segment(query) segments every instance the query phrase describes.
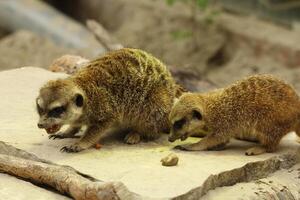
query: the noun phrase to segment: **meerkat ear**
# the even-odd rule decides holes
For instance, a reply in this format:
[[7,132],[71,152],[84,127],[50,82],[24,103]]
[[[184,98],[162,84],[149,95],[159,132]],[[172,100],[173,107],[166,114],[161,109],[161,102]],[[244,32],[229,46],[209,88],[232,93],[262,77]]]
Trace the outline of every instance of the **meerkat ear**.
[[83,106],[83,102],[84,100],[82,95],[80,94],[76,94],[75,97],[75,103],[77,107],[82,107]]
[[197,119],[198,120],[202,120],[202,114],[197,110],[193,110],[193,114],[192,112],[193,116],[193,118]]

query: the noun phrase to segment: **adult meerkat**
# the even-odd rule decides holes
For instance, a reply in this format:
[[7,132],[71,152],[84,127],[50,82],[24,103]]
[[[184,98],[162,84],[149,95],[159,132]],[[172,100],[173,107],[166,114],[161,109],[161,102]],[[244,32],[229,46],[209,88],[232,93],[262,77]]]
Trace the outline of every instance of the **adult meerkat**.
[[[72,145],[63,147],[61,151],[72,152],[78,152],[88,148],[95,144],[100,139],[101,135],[114,131],[129,131],[125,138],[125,142],[129,144],[134,144],[139,142],[142,136],[148,139],[157,138],[161,133],[169,130],[170,126],[168,119],[169,113],[173,104],[173,100],[181,94],[181,87],[176,84],[166,66],[153,56],[141,50],[125,48],[124,49],[113,51],[104,56],[89,63],[83,68],[73,75],[65,79],[60,79],[48,82],[41,88],[36,101],[37,106],[37,110],[40,116],[38,127],[43,128],[50,134],[50,138],[64,138],[73,137],[83,126],[87,126],[86,132],[79,141]],[[67,124],[71,126],[64,133],[57,133],[62,126]]]
[[282,137],[293,130],[300,136],[300,101],[299,97],[291,86],[280,80],[270,75],[254,75],[240,81],[226,88],[216,90],[206,93],[189,93],[183,94],[175,104],[172,109],[169,117],[172,125],[169,141],[173,142],[177,139],[185,140],[191,133],[199,132],[207,135],[199,143],[178,146],[179,149],[192,151],[213,149],[223,147],[227,143],[231,137],[235,137],[253,140],[258,140],[261,146],[256,146],[247,150],[245,155],[257,155],[266,152],[271,152],[275,151]]

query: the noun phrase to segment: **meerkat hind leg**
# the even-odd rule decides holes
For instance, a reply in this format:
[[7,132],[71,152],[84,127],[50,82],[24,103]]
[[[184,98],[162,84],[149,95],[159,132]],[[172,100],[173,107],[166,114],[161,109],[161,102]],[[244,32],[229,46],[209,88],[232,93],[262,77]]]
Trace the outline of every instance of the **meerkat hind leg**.
[[[281,138],[289,132],[289,128],[286,129],[286,128],[281,129],[277,128],[278,129],[268,134],[262,134],[260,138],[260,143],[261,145],[250,148],[247,151],[246,149],[245,155],[251,156],[252,155],[258,155],[268,152],[268,153],[276,151],[276,150],[281,139]],[[271,136],[273,137],[270,137]]]
[[79,132],[81,128],[82,127],[78,127],[70,126],[68,129],[63,132],[58,132],[60,133],[54,134],[49,136],[49,139],[53,139],[53,140],[57,139],[72,138],[80,138],[80,136],[75,136],[75,134]]
[[221,137],[215,136],[210,135],[202,139],[197,143],[191,144],[181,145],[174,147],[177,149],[189,151],[194,151],[211,150],[220,150],[225,148],[225,146],[229,141],[229,139],[225,139]]
[[130,144],[136,144],[140,142],[141,138],[140,134],[134,131],[131,131],[125,136],[124,141],[125,143]]

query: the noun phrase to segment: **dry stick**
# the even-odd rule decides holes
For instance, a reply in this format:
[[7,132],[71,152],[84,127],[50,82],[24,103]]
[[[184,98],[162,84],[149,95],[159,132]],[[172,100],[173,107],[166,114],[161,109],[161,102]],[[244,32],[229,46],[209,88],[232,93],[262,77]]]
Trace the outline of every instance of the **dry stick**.
[[81,200],[82,199],[98,200],[107,199],[143,199],[136,194],[129,191],[122,183],[116,182],[108,182],[106,183],[98,181],[94,178],[87,175],[83,174],[68,166],[61,166],[46,160],[38,158],[38,157],[25,151],[6,144],[4,142],[0,142],[0,172],[5,173],[22,178],[36,184],[41,184],[49,186],[55,189],[61,193],[70,196],[75,199]]
[[16,148],[1,141],[0,142],[0,154],[4,154],[9,156],[13,156],[25,159],[36,161],[47,163],[51,163],[52,162],[42,159],[39,158],[33,154],[27,152],[23,150]]
[[[1,141],[0,142],[0,154],[9,155],[7,156],[12,156],[29,160],[45,163],[54,165],[58,165],[50,161],[39,158],[35,155],[7,144]],[[84,174],[68,166],[63,166],[66,167],[70,168],[73,170],[79,175],[84,177],[92,181],[101,181],[95,178],[90,176],[91,175]]]
[[79,175],[72,169],[61,166],[48,164],[44,163],[6,155],[0,154],[0,171],[7,173],[11,175],[17,176],[38,184],[44,184],[52,187],[58,190],[59,192],[68,194],[72,197],[76,199],[88,199],[92,200],[103,199],[119,199],[114,187],[114,183],[96,183],[89,180]]
[[123,48],[123,45],[117,42],[116,41],[115,39],[111,37],[107,30],[100,24],[94,20],[87,20],[86,24],[87,24],[88,29],[93,33],[98,41],[109,51],[115,50]]

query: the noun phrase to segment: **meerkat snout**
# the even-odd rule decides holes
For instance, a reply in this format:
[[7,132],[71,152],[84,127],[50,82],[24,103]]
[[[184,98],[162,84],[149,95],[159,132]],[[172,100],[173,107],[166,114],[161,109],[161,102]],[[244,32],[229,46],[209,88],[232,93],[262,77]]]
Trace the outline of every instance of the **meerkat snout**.
[[178,120],[176,120],[172,125],[171,130],[168,140],[171,142],[173,142],[178,139],[185,140],[187,137],[187,133],[183,133],[183,126],[185,126],[187,122],[185,118]]

